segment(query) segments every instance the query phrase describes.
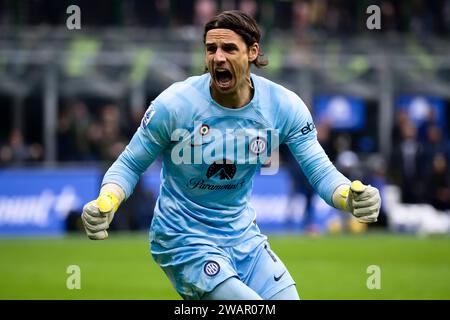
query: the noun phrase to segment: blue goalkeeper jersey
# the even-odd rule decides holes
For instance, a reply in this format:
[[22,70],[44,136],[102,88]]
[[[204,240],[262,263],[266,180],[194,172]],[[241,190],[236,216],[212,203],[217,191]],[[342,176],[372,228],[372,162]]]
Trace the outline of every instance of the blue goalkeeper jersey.
[[332,194],[339,185],[351,183],[332,164],[317,140],[317,134],[310,112],[301,99],[293,92],[262,77],[251,74],[254,91],[253,99],[242,108],[234,109],[224,107],[215,102],[210,93],[210,73],[199,76],[195,76],[174,84],[160,94],[149,106],[139,127],[127,147],[105,174],[102,184],[115,183],[122,187],[127,198],[131,195],[140,176],[158,156],[162,154],[161,185],[150,230],[150,239],[167,248],[193,244],[207,244],[223,246],[233,246],[254,236],[262,236],[255,222],[257,214],[249,202],[251,194],[253,177],[260,169],[262,174],[272,174],[276,172],[274,161],[279,144],[284,143],[289,147],[312,186],[327,203],[332,205]]

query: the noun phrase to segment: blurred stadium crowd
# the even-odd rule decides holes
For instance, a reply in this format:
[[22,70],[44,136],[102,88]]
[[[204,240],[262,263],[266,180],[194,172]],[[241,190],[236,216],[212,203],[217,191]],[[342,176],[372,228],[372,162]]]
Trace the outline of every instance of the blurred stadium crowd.
[[283,30],[295,30],[299,32],[318,31],[341,34],[365,32],[366,8],[371,5],[378,5],[381,10],[383,25],[382,32],[394,31],[398,32],[427,33],[446,35],[450,32],[450,4],[448,0],[351,0],[347,1],[331,0],[157,0],[151,1],[129,0],[99,0],[95,1],[77,0],[46,1],[42,0],[0,0],[0,20],[2,26],[19,25],[48,25],[55,26],[65,23],[65,17],[60,14],[70,5],[75,4],[83,8],[83,23],[92,26],[108,26],[123,27],[136,26],[148,28],[167,28],[191,25],[202,26],[218,10],[238,9],[255,17],[264,28],[275,28]]
[[[338,168],[352,179],[361,179],[378,187],[390,184],[400,186],[403,203],[429,203],[438,210],[450,210],[450,148],[448,126],[450,99],[450,41],[450,0],[379,1],[287,0],[271,1],[235,0],[75,1],[18,1],[0,0],[0,119],[0,165],[4,168],[51,163],[111,163],[122,151],[138,126],[146,106],[161,91],[171,83],[201,70],[201,26],[220,9],[240,9],[257,18],[264,30],[264,43],[271,66],[268,70],[258,72],[295,90],[314,111],[316,94],[343,94],[361,96],[366,102],[367,112],[364,130],[338,130],[329,122],[316,119],[319,141]],[[55,128],[47,133],[46,123],[40,120],[47,111],[44,83],[48,62],[27,62],[47,50],[61,52],[68,59],[58,65],[57,80],[59,94],[56,99]],[[393,108],[395,94],[406,92],[410,94],[440,96],[444,104],[443,113],[438,116],[431,107],[421,122],[414,121],[404,108]],[[74,33],[65,29],[66,7],[76,3],[81,9],[83,39],[74,38]],[[282,148],[282,165],[292,173],[295,188],[311,191],[287,150]],[[366,7],[373,4],[380,6],[382,28],[372,33],[366,27]],[[391,69],[370,55],[372,51],[390,54]],[[19,94],[10,84],[27,82],[31,84],[28,92]],[[54,157],[46,152],[49,134],[54,136]],[[158,61],[168,50],[174,55],[170,63]],[[193,55],[179,60],[180,49]],[[129,58],[122,58],[137,48],[144,49]],[[94,87],[102,83],[106,89],[93,93]],[[162,71],[146,62],[152,58]],[[384,117],[385,107],[381,101],[392,107]],[[121,54],[118,62],[109,52]],[[151,45],[156,42],[150,51],[145,51],[144,45]],[[386,90],[394,93],[385,99]],[[383,79],[384,69],[391,73]],[[150,69],[142,75],[139,70]]]

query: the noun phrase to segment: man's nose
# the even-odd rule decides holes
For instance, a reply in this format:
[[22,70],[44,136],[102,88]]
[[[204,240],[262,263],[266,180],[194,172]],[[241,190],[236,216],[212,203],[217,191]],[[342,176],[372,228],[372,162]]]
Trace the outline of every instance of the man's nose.
[[220,48],[218,48],[215,53],[214,58],[214,62],[218,64],[225,62],[226,60],[224,53]]

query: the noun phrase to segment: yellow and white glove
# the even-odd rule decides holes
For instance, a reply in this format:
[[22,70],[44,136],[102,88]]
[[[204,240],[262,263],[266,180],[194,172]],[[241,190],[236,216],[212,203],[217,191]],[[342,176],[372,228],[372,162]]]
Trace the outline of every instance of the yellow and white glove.
[[337,208],[350,213],[357,218],[358,221],[362,223],[372,223],[377,221],[381,205],[381,198],[378,189],[369,185],[362,184],[359,180],[355,180],[349,185],[343,185],[337,188],[333,195],[333,202]]
[[89,202],[83,207],[82,220],[86,233],[91,240],[103,240],[108,238],[108,234],[107,230],[114,216],[114,214],[125,197],[123,190],[118,186],[114,184],[106,184],[101,189],[99,197],[95,200]]

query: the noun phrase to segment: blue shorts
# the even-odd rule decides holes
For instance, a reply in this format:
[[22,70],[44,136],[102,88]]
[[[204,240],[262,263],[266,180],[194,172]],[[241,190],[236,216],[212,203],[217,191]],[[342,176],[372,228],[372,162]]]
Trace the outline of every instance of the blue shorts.
[[271,249],[265,238],[261,237],[255,237],[239,245],[232,247],[219,247],[203,244],[191,245],[169,249],[163,247],[155,242],[151,242],[151,252],[154,259],[164,271],[179,294],[185,299],[200,299],[205,293],[210,292],[221,283],[231,277],[236,277],[256,292],[264,299],[269,299],[274,295],[289,286],[295,284],[293,279],[280,259]]

